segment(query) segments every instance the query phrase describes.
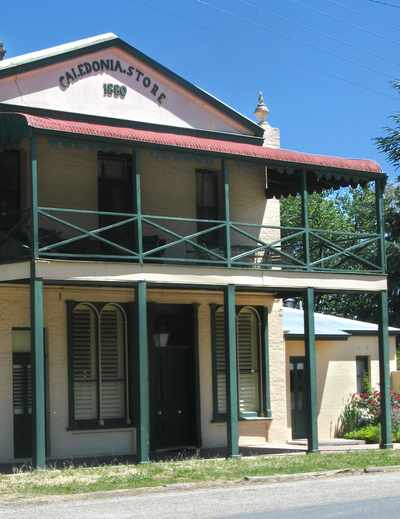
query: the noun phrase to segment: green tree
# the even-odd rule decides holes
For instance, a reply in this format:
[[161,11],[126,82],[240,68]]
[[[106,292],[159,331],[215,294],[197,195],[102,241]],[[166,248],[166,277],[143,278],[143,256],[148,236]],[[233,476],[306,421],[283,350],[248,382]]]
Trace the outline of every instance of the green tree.
[[[340,230],[349,232],[376,232],[375,194],[372,186],[368,184],[366,188],[344,189],[322,193],[315,193],[309,196],[309,208],[310,226],[317,229],[322,229],[335,231]],[[391,325],[400,327],[400,303],[399,299],[400,277],[400,188],[395,185],[388,185],[385,194],[386,246],[388,265],[389,308]],[[378,311],[376,298],[369,294],[324,294],[318,296],[316,300],[316,311],[371,322],[378,322]],[[301,218],[301,201],[299,197],[289,197],[281,201],[281,215],[282,225],[299,226]]]
[[[388,159],[396,168],[400,168],[400,113],[396,113],[390,117],[395,126],[389,127],[384,128],[386,135],[375,139],[378,149],[386,155]],[[400,80],[397,80],[392,83],[394,88],[400,95]]]

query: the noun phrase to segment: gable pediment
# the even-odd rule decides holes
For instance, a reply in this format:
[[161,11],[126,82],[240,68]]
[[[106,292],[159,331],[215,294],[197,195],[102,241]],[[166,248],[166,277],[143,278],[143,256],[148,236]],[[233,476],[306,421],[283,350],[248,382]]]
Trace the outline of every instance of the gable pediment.
[[187,82],[161,66],[154,66],[155,62],[138,53],[129,52],[129,47],[118,39],[104,48],[96,49],[88,49],[71,58],[62,59],[62,55],[56,60],[44,60],[37,66],[27,70],[22,67],[5,75],[0,66],[0,103],[114,118],[125,120],[187,128],[253,135],[258,134],[256,125],[208,94]]

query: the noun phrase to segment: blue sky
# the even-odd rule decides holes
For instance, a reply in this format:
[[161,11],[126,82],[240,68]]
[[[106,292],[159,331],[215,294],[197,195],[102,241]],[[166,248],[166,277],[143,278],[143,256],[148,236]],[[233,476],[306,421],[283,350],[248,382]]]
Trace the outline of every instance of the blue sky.
[[282,147],[312,152],[376,159],[393,179],[398,174],[377,150],[372,139],[382,133],[382,127],[388,124],[388,116],[398,110],[400,98],[389,84],[392,79],[399,78],[400,52],[400,0],[290,0],[123,0],[113,1],[70,0],[66,2],[30,1],[23,0],[15,3],[7,1],[2,8],[0,36],[5,42],[9,57],[104,32],[114,32],[136,47],[245,114],[252,117],[259,89],[263,91],[270,110],[270,123],[281,128]]

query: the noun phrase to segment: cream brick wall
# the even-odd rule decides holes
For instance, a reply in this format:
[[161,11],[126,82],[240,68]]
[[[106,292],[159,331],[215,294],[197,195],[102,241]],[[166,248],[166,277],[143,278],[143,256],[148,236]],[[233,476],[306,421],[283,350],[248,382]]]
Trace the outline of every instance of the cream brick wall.
[[[379,380],[378,337],[363,336],[352,336],[346,341],[317,341],[316,345],[317,359],[318,418],[319,439],[333,439],[340,414],[346,401],[352,393],[356,392],[356,355],[366,355],[370,356],[371,385],[378,388]],[[289,403],[290,391],[289,362],[289,356],[304,356],[304,344],[299,341],[286,341],[286,356],[287,398]],[[396,367],[396,358],[395,337],[390,337],[390,370],[394,371]],[[290,407],[288,406],[287,422],[288,426],[288,437],[291,437],[291,424]]]
[[[196,169],[208,169],[221,171],[221,160],[213,158],[175,152],[164,152],[148,150],[139,150],[138,167],[142,177],[142,210],[146,214],[187,218],[196,218]],[[38,174],[39,204],[43,206],[78,209],[96,210],[98,201],[97,162],[97,151],[93,149],[80,148],[73,145],[67,147],[42,137],[38,139]],[[231,191],[230,207],[232,220],[263,225],[279,225],[279,201],[265,199],[265,169],[263,165],[243,161],[227,160],[226,164],[230,173]],[[98,219],[96,215],[56,214],[72,223],[91,229],[96,228]],[[157,221],[178,234],[190,234],[197,231],[197,223],[180,223]],[[41,218],[40,227],[49,227],[57,229],[65,239],[76,235],[75,231],[68,230],[66,226]],[[247,227],[242,228],[256,237],[263,236],[264,239],[276,239],[280,231]],[[168,241],[174,240],[172,236],[144,223],[144,235],[156,234]],[[25,167],[22,175],[24,206],[29,206],[29,183]],[[232,235],[232,245],[257,245],[234,231]],[[168,252],[173,256],[177,256],[185,252],[185,245],[181,245]],[[131,148],[120,146],[120,153],[131,153]]]
[[[68,431],[67,313],[66,300],[130,302],[134,299],[133,291],[125,289],[93,289],[62,287],[45,287],[45,323],[48,351],[48,400],[50,457],[92,456],[128,454],[135,452],[135,432],[133,428],[129,429],[97,431]],[[164,303],[197,303],[199,307],[199,353],[201,408],[201,425],[202,443],[206,447],[226,445],[226,424],[212,423],[213,411],[210,303],[223,303],[222,294],[210,292],[172,291],[150,290],[149,301]],[[10,461],[13,457],[12,363],[11,331],[13,327],[29,326],[30,321],[29,306],[29,290],[23,286],[0,287],[0,407],[2,419],[0,430],[0,462]],[[270,333],[271,393],[273,420],[269,421],[240,423],[241,443],[263,441],[267,438],[281,440],[286,431],[285,375],[280,302],[265,294],[238,294],[238,304],[263,305],[268,307],[270,314]]]

